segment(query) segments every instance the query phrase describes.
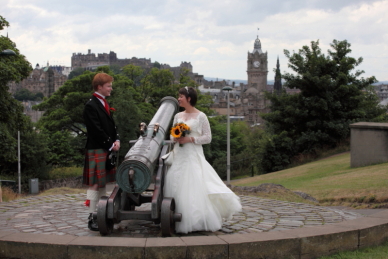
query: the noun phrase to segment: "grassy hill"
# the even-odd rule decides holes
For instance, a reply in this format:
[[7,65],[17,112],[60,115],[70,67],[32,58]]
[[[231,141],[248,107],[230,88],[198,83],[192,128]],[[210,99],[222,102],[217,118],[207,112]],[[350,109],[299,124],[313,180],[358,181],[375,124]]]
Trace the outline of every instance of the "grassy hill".
[[336,205],[351,206],[357,208],[377,208],[388,207],[388,163],[355,168],[350,168],[350,152],[346,152],[341,154],[285,170],[280,171],[258,176],[236,180],[232,184],[236,186],[256,186],[265,183],[271,183],[280,184],[293,191],[299,191],[307,193],[317,199],[321,205]]

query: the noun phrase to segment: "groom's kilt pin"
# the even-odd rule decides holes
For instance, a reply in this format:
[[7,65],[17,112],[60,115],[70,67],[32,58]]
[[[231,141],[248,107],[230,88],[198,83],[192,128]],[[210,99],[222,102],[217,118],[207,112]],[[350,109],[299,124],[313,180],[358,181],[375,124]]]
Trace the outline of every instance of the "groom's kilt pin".
[[103,149],[92,149],[86,151],[85,158],[85,164],[83,174],[83,185],[93,186],[94,184],[98,184],[98,187],[105,187],[106,183],[113,182],[117,179],[115,179],[116,172],[116,168],[114,167],[108,171],[106,170],[105,166],[107,158],[108,152]]

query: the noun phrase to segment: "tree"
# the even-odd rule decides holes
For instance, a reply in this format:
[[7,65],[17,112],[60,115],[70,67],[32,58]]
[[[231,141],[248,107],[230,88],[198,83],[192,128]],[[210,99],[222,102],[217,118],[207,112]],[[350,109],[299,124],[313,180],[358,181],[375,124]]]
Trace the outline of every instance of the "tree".
[[128,89],[116,87],[115,94],[115,98],[112,102],[116,110],[113,115],[119,131],[121,141],[119,155],[120,159],[118,160],[122,161],[124,157],[130,148],[129,141],[132,140],[137,139],[138,125],[143,121],[148,124],[152,118],[154,109],[152,109],[152,115],[145,107],[145,105],[140,105],[135,100],[132,93]]
[[40,110],[45,112],[39,121],[38,126],[44,128],[53,133],[59,131],[67,130],[78,135],[86,135],[86,129],[83,124],[82,112],[83,112],[84,105],[90,97],[92,92],[91,83],[95,73],[86,70],[83,74],[66,81],[52,96],[46,99],[41,103],[33,107],[33,109]]
[[153,67],[156,68],[160,69],[161,68],[161,64],[157,61],[156,60],[153,64]]
[[122,68],[122,74],[129,78],[134,83],[134,87],[136,87],[140,85],[140,82],[142,78],[143,78],[145,73],[144,69],[138,66],[132,65],[134,64],[130,64],[125,66]]
[[205,113],[208,116],[215,115],[216,113],[215,111],[211,109],[211,105],[213,104],[212,96],[208,94],[203,94],[197,89],[198,96],[197,101],[196,108],[201,111]]
[[74,78],[75,77],[80,76],[78,75],[84,74],[82,73],[86,70],[84,69],[86,68],[78,67],[76,68],[70,72],[68,78],[69,80]]
[[122,71],[120,66],[116,64],[112,64],[114,65],[110,65],[109,68],[114,74],[120,74],[121,72]]
[[291,161],[292,157],[300,153],[307,153],[314,154],[316,150],[325,147],[333,148],[340,142],[348,138],[350,133],[349,124],[362,120],[368,121],[375,120],[381,120],[387,109],[378,106],[377,99],[372,97],[370,91],[366,91],[371,84],[376,82],[375,77],[365,78],[359,78],[365,71],[353,70],[363,61],[361,57],[357,59],[347,56],[351,52],[350,45],[346,40],[340,41],[334,40],[327,55],[323,54],[319,46],[319,41],[312,41],[310,46],[305,46],[296,53],[291,54],[288,50],[283,51],[289,60],[288,66],[295,73],[286,73],[282,76],[286,81],[285,86],[292,89],[300,89],[300,94],[288,95],[284,92],[280,95],[272,94],[266,95],[271,101],[271,113],[261,115],[267,122],[268,137],[263,139],[262,146],[267,147],[261,153],[265,171],[279,170],[287,166]]
[[[83,158],[77,147],[76,143],[70,140],[75,139],[75,136],[71,136],[70,132],[66,130],[62,131],[46,132],[47,138],[49,142],[50,151],[49,154],[49,158],[48,162],[52,165],[56,167],[67,167],[83,163]],[[83,145],[82,149],[85,147]]]
[[30,100],[33,101],[39,101],[43,99],[44,97],[43,93],[40,92],[34,93],[28,90],[28,89],[23,88],[18,90],[17,90],[15,94],[14,93],[14,98],[20,101]]
[[142,97],[142,101],[149,103],[154,107],[158,107],[160,100],[166,96],[176,96],[179,89],[179,85],[174,84],[174,78],[173,74],[170,70],[166,69],[160,69],[153,67],[149,72],[141,81],[141,85],[137,88],[139,92]]
[[[209,119],[210,127],[211,127],[212,139],[211,144],[203,146],[206,159],[211,164],[222,179],[226,179],[226,171],[227,149],[227,131],[226,116],[217,116]],[[245,136],[247,132],[247,124],[244,122],[235,122],[231,124],[230,133],[230,140],[231,160],[238,160],[242,155],[246,149],[247,144]]]
[[196,88],[198,86],[194,80],[189,76],[189,69],[185,68],[182,68],[180,72],[179,83],[181,88],[182,87],[186,87],[184,86],[192,87]]
[[14,93],[14,98],[20,101],[29,100],[42,100],[44,96],[43,93],[39,92],[37,93],[33,93],[27,89],[23,88],[18,90],[17,90],[15,94]]
[[44,96],[42,92],[37,92],[34,97],[34,100],[39,101],[43,100]]
[[33,100],[34,96],[28,89],[19,89],[19,91],[18,89],[14,95],[14,98],[20,101],[29,100]]
[[[46,129],[51,134],[56,134],[56,137],[50,138],[50,141],[62,141],[63,148],[63,152],[59,149],[51,150],[51,161],[55,160],[56,165],[60,163],[60,158],[65,156],[69,158],[64,162],[75,161],[78,163],[79,159],[75,156],[83,151],[77,146],[78,152],[66,151],[70,143],[74,143],[74,138],[72,133],[63,139],[64,131],[72,132],[79,136],[77,138],[84,145],[86,130],[83,123],[82,113],[84,105],[90,97],[92,92],[91,83],[95,73],[99,71],[103,71],[111,74],[114,78],[112,95],[108,99],[111,106],[117,110],[113,114],[122,142],[120,152],[120,162],[129,149],[129,140],[136,139],[138,134],[138,126],[140,122],[144,122],[148,124],[156,112],[162,98],[169,96],[176,96],[180,87],[187,85],[191,85],[196,87],[194,82],[186,75],[182,75],[179,83],[175,82],[172,72],[168,70],[154,68],[150,70],[148,74],[138,67],[132,65],[124,66],[121,75],[113,74],[109,67],[99,67],[96,72],[87,71],[86,70],[83,74],[67,81],[52,96],[33,108],[46,111],[38,123],[39,127]],[[198,98],[197,107],[209,115],[211,114],[210,106],[212,101],[211,96],[199,93]],[[226,147],[222,152],[218,152],[216,144],[213,149],[214,159],[218,157],[218,154],[225,153]],[[142,77],[139,85],[133,84]],[[226,126],[222,124],[223,130],[226,130]],[[215,138],[217,139],[217,130],[215,130]],[[226,138],[220,140],[225,142]]]
[[[31,176],[43,175],[47,170],[46,160],[47,158],[47,151],[45,138],[35,132],[32,124],[29,118],[23,114],[23,108],[19,101],[13,98],[8,91],[8,84],[13,81],[19,82],[28,76],[32,70],[31,64],[27,61],[25,56],[21,54],[17,48],[15,43],[11,41],[8,37],[0,36],[0,50],[10,49],[14,51],[17,55],[7,56],[0,55],[0,140],[4,148],[0,155],[0,170],[1,174],[6,175],[16,176],[18,165],[17,161],[18,157],[17,145],[18,131],[20,132],[21,143],[22,169],[24,174]],[[0,31],[10,24],[0,15]]]
[[[101,71],[112,75],[114,78],[112,95],[108,99],[110,106],[116,109],[113,115],[118,128],[119,133],[123,141],[121,147],[125,150],[128,146],[128,141],[137,137],[136,133],[137,125],[141,122],[140,120],[145,118],[150,120],[150,106],[139,104],[141,97],[132,86],[134,83],[125,76],[112,73],[108,66],[103,66],[98,68],[96,72],[86,71],[81,75],[69,80],[50,97],[38,105],[33,108],[46,111],[39,121],[38,126],[45,129],[53,135],[63,131],[72,132],[78,140],[82,141],[82,145],[84,148],[87,134],[83,119],[83,113],[84,105],[90,98],[93,92],[92,87],[92,81],[95,74]],[[79,165],[79,154],[84,151],[77,145],[73,145],[74,150],[70,152],[61,149],[51,150],[52,154],[59,158],[65,155],[73,154],[69,159]],[[74,136],[70,135],[68,135],[67,142],[62,145],[66,146],[74,142]],[[124,151],[121,155],[125,155]],[[60,133],[61,136],[65,133]]]

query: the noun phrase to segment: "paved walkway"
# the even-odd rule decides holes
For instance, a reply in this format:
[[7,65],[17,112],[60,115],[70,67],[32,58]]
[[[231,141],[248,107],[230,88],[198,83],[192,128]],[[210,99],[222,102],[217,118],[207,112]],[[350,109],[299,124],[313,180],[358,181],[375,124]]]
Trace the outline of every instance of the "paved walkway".
[[[83,204],[86,198],[86,194],[68,194],[66,195],[33,196],[9,202],[0,203],[0,230],[25,233],[40,233],[54,235],[99,236],[99,232],[88,231],[87,224],[88,210]],[[180,236],[219,235],[238,233],[244,233],[265,232],[299,228],[304,227],[331,224],[358,218],[364,216],[354,210],[347,210],[336,208],[331,208],[298,203],[280,201],[248,196],[240,196],[244,211],[233,216],[232,220],[224,222],[222,230],[215,232],[196,232],[185,235],[176,235]],[[114,230],[110,237],[161,237],[160,227],[149,221],[133,220],[127,220],[115,225]],[[144,204],[136,210],[149,210],[149,204]]]

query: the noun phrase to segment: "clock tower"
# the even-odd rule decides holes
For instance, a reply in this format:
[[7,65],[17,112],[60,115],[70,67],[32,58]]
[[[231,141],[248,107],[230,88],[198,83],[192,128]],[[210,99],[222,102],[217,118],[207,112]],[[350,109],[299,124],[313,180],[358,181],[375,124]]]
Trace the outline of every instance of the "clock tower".
[[267,89],[268,60],[267,56],[267,52],[263,53],[260,40],[257,35],[257,38],[254,43],[254,48],[252,52],[248,51],[247,64],[247,69],[248,83],[242,95],[243,100],[243,104],[242,108],[245,119],[249,124],[254,125],[262,124],[264,122],[258,113],[267,113],[269,110],[268,106],[269,102],[265,97],[265,92]]
[[247,67],[248,83],[247,88],[254,87],[260,92],[266,91],[267,84],[268,64],[267,52],[263,53],[260,40],[257,35],[257,39],[255,41],[254,48],[251,54],[248,50]]

